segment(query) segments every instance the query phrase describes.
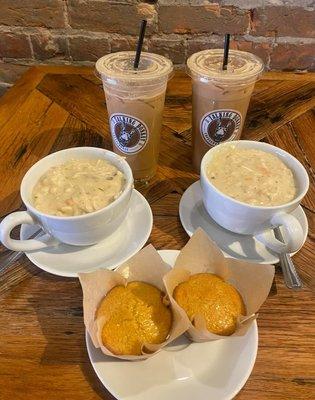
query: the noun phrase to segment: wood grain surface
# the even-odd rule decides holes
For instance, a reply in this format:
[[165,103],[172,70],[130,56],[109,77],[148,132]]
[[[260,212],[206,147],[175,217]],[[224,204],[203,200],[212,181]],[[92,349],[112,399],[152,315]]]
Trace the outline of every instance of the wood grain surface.
[[[309,220],[309,235],[303,248],[293,258],[304,283],[304,289],[299,292],[290,291],[283,285],[283,278],[278,268],[271,292],[259,315],[259,348],[256,363],[248,382],[237,396],[239,400],[284,399],[315,399],[315,309],[314,305],[315,269],[315,133],[314,95],[315,81],[313,74],[268,73],[256,84],[242,138],[267,141],[288,151],[299,159],[309,172],[311,187],[302,204]],[[86,352],[82,314],[82,296],[78,280],[53,276],[38,269],[24,256],[0,276],[0,400],[113,399],[94,374]],[[84,145],[111,148],[105,100],[100,83],[89,68],[59,67],[37,67],[28,71],[0,101],[0,217],[22,207],[19,191],[19,184],[24,174],[31,165],[48,153],[69,147]],[[154,226],[149,241],[158,249],[180,249],[189,239],[179,222],[178,207],[181,196],[187,187],[199,178],[191,168],[191,82],[183,72],[178,72],[169,83],[166,100],[158,172],[148,186],[139,188],[151,205],[154,216]]]

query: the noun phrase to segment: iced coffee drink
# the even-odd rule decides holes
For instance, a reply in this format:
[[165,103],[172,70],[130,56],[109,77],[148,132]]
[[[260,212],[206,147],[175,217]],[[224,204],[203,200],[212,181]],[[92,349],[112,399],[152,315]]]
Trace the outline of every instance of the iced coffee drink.
[[213,49],[199,52],[192,55],[187,61],[188,71],[193,80],[192,121],[193,165],[196,171],[199,172],[200,168],[201,159],[208,149],[224,141],[239,139],[242,131],[251,95],[256,81],[263,71],[263,63],[259,58],[250,53],[230,49],[228,65],[226,70],[222,70],[223,58],[223,49]]
[[113,144],[115,152],[124,156],[131,167],[136,181],[147,181],[155,174],[157,167],[162,119],[167,82],[173,70],[172,62],[164,57],[156,54],[142,52],[138,69],[134,69],[133,65],[135,52],[120,52],[107,55],[98,60],[96,64],[96,69],[102,80],[106,98],[106,103],[109,116],[109,122]]

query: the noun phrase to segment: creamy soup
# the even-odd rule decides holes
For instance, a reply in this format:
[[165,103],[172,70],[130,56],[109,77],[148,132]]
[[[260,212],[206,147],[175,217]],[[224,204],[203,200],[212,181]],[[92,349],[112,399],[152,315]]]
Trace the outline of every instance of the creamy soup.
[[73,159],[63,164],[52,167],[41,177],[35,186],[32,193],[32,199],[34,207],[40,211],[48,214],[60,216],[74,216],[89,213],[100,209],[108,205],[120,196],[122,192],[125,182],[123,173],[114,166],[105,160],[101,159]]
[[271,206],[283,204],[289,202],[295,198],[297,192],[294,177],[292,171],[276,155],[255,149],[241,148],[234,145],[229,146],[225,146],[215,153],[212,159],[207,166],[206,175],[213,185],[225,194],[235,199],[252,205],[263,206]]

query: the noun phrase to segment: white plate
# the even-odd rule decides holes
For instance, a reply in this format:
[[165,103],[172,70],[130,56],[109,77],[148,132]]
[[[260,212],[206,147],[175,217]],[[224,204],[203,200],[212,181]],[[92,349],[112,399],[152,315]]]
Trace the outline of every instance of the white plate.
[[[32,252],[27,252],[26,255],[36,266],[50,273],[57,275],[71,277],[77,277],[77,273],[91,271],[100,268],[107,268],[112,269],[129,258],[141,249],[148,239],[151,233],[153,220],[151,208],[145,198],[138,191],[133,190],[127,215],[120,227],[110,236],[97,244],[90,246],[73,246],[60,243],[54,247],[40,251]],[[22,225],[21,230],[21,239],[25,239],[38,229],[38,226]]]
[[[244,385],[249,377],[255,362],[258,345],[258,330],[256,320],[244,337],[233,337],[222,340],[204,343],[191,343],[184,335],[150,359],[135,362],[119,360],[106,356],[98,349],[94,347],[87,333],[86,336],[87,350],[93,367],[102,384],[119,400],[225,400],[232,399]],[[175,250],[158,251],[165,262],[173,266],[179,251]]]
[[[220,226],[209,216],[204,207],[202,200],[202,192],[199,180],[190,186],[184,193],[180,201],[179,209],[180,219],[183,226],[188,235],[191,236],[198,227],[202,228],[220,248],[224,253],[228,257],[239,259],[245,259],[250,262],[255,262],[263,264],[274,264],[279,262],[279,256],[269,249],[262,243],[253,236],[236,234],[225,229]],[[307,237],[308,229],[308,224],[306,216],[301,206],[291,213],[300,221],[304,234],[304,243]]]

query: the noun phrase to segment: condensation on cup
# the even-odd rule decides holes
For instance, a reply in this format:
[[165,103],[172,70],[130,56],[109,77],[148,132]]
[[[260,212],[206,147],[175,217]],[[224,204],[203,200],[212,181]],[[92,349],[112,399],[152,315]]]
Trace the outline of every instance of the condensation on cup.
[[135,51],[126,51],[109,54],[99,59],[96,63],[96,70],[103,83],[109,117],[109,121],[114,151],[125,157],[132,169],[135,180],[146,182],[155,175],[158,161],[163,108],[164,108],[165,95],[168,79],[172,76],[173,65],[170,60],[157,54],[142,52],[138,70],[133,67]]
[[202,157],[210,148],[222,142],[230,140],[236,140],[240,138],[252,92],[256,81],[262,74],[264,67],[263,62],[253,54],[236,50],[230,50],[227,69],[223,71],[223,49],[211,49],[196,53],[189,57],[187,61],[188,74],[192,77],[193,87],[192,114],[193,165],[195,170],[199,172]]

